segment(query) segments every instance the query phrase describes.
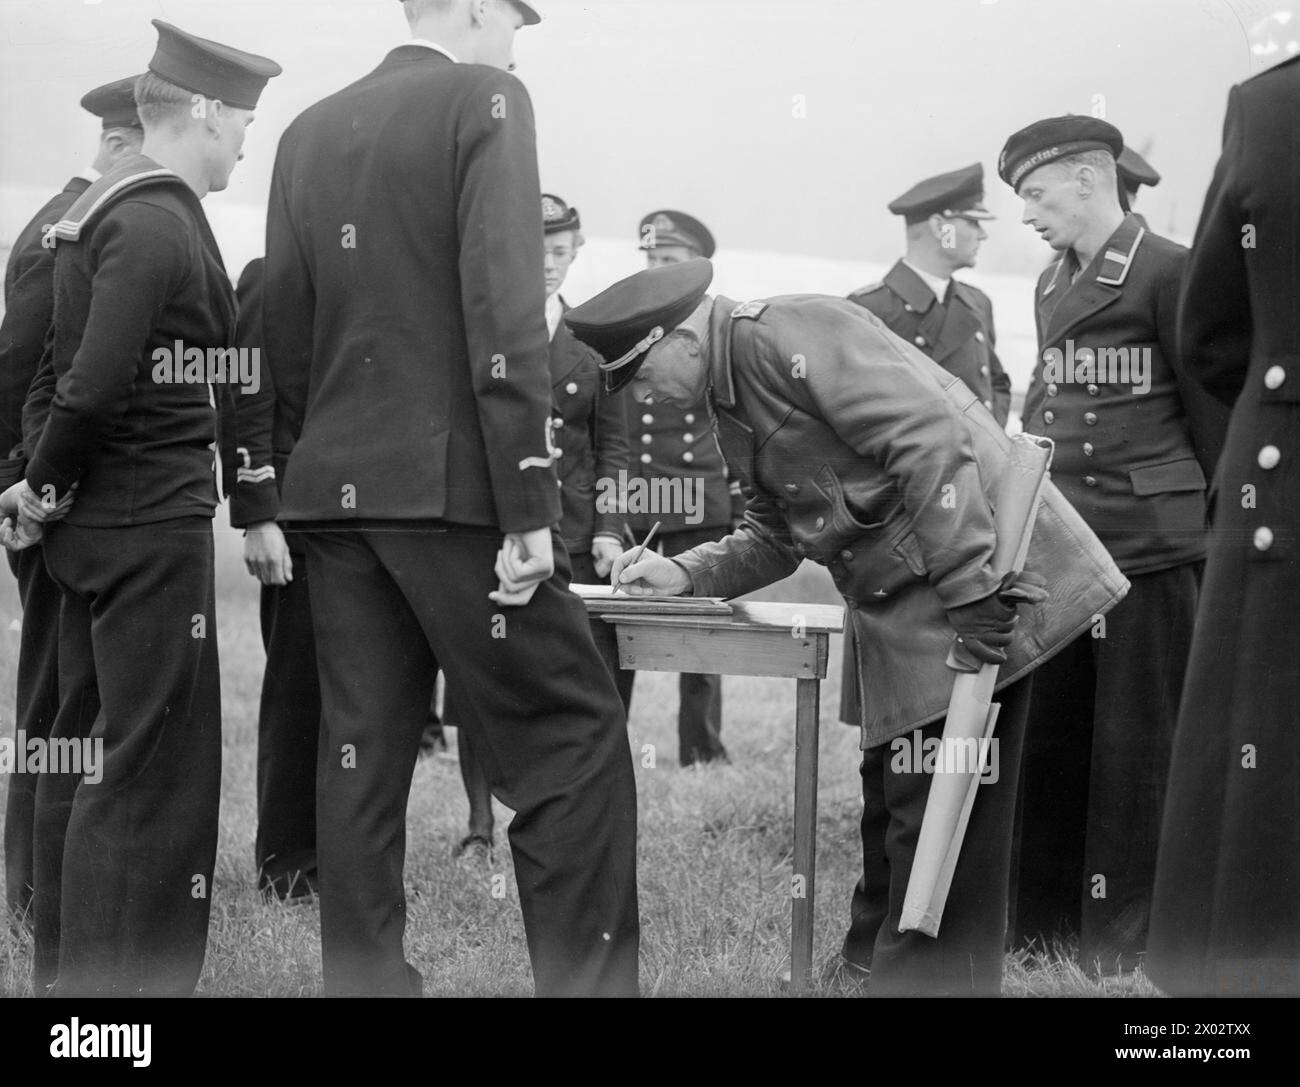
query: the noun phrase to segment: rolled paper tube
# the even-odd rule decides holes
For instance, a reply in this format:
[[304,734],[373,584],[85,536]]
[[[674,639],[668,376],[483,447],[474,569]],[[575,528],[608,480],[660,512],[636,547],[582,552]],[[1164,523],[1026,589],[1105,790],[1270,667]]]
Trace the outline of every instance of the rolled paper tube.
[[[969,757],[970,752],[980,750],[982,740],[991,743],[997,708],[991,703],[1000,666],[985,663],[975,673],[964,669],[956,676],[943,732],[941,750],[932,778],[899,925],[900,933],[914,930],[936,938],[981,772],[978,760]],[[1013,438],[1009,460],[999,481],[994,519],[997,539],[991,564],[996,572],[1020,571],[1027,556],[1035,516],[1052,453],[1051,441],[1022,434]],[[950,654],[949,665],[960,669],[962,665]]]

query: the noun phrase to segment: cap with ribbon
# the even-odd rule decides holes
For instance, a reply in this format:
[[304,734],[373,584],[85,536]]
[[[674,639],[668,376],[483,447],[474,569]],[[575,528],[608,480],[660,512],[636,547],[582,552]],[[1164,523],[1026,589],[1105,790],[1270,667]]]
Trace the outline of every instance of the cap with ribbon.
[[713,265],[706,259],[697,259],[643,270],[616,283],[583,304],[567,311],[564,320],[575,337],[595,350],[605,360],[600,365],[608,392],[623,388],[635,376],[651,347],[687,319],[705,297],[713,276]]
[[1075,154],[1092,150],[1106,150],[1117,160],[1123,150],[1123,138],[1119,129],[1107,121],[1089,116],[1066,115],[1037,121],[1013,134],[1007,141],[999,157],[998,174],[1015,191],[1029,173],[1050,162]]
[[148,66],[150,72],[175,86],[210,99],[217,99],[232,107],[251,110],[255,108],[261,93],[269,79],[282,73],[281,67],[273,60],[193,35],[161,20],[152,19],[159,36],[156,50]]
[[683,212],[668,209],[651,212],[641,220],[639,228],[640,242],[639,249],[650,250],[661,247],[681,246],[691,249],[704,258],[711,258],[717,250],[713,235],[699,220]]
[[581,231],[581,220],[577,209],[568,205],[563,199],[552,194],[543,193],[541,199],[544,233],[548,235],[565,231]]
[[990,221],[996,217],[984,207],[984,173],[982,164],[976,163],[967,167],[925,179],[891,202],[887,208],[892,214],[905,216],[907,224],[923,221],[936,213],[948,218],[958,217]]
[[123,127],[141,127],[134,96],[134,87],[139,75],[101,85],[87,92],[80,100],[80,106],[100,118],[104,129]]

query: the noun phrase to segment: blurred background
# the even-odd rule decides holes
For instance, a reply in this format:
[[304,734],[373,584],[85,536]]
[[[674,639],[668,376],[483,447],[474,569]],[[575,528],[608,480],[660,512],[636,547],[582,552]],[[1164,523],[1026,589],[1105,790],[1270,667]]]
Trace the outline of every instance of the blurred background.
[[[589,243],[570,275],[565,297],[574,304],[642,265],[635,247],[638,219],[657,207],[681,208],[700,217],[719,238],[717,289],[737,299],[802,290],[843,294],[878,278],[902,250],[903,226],[884,206],[920,178],[980,161],[986,168],[991,223],[979,266],[964,275],[992,295],[1004,363],[1023,394],[1035,353],[1030,284],[1051,253],[1019,219],[1020,203],[995,174],[997,154],[1009,133],[1038,118],[1070,112],[1105,115],[1164,177],[1157,189],[1143,189],[1137,207],[1157,232],[1189,242],[1217,155],[1228,87],[1300,49],[1292,0],[844,0],[536,0],[544,22],[519,32],[517,66],[536,103],[543,186],[579,207]],[[11,239],[36,208],[89,160],[97,124],[76,102],[92,86],[142,70],[155,46],[151,17],[277,59],[286,71],[265,93],[232,186],[205,202],[233,276],[262,249],[263,211],[278,135],[300,110],[370,70],[408,34],[400,2],[379,0],[0,0],[0,246]]]

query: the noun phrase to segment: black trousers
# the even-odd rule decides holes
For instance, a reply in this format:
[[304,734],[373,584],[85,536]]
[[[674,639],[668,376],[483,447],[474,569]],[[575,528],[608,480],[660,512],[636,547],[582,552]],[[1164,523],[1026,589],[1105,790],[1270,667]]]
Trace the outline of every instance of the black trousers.
[[[62,594],[46,571],[42,548],[34,547],[8,555],[9,565],[16,578],[23,615],[20,639],[16,691],[15,740],[48,739],[58,708],[58,620]],[[5,814],[4,837],[6,894],[7,907],[13,917],[28,921],[33,885],[35,799],[38,775],[26,773],[10,775]]]
[[[722,723],[722,676],[682,673],[679,677],[679,761],[682,766],[726,759],[727,753],[720,736]],[[727,534],[726,528],[703,528],[663,534],[659,539],[661,555],[671,558],[704,543],[714,542]],[[619,686],[626,706],[630,704],[635,671],[619,672],[625,686]]]
[[313,532],[306,538],[323,709],[317,828],[324,977],[327,994],[413,994],[415,975],[403,954],[405,815],[412,774],[432,694],[436,658],[456,689],[475,692],[459,707],[495,796],[517,813],[508,830],[536,989],[539,995],[634,995],[637,990],[639,931],[635,872],[636,818],[635,785],[622,705],[594,646],[583,603],[567,590],[569,573],[563,547],[555,536],[556,572],[523,608],[498,607],[487,595],[498,586],[493,564],[503,538],[494,530],[452,526],[442,530]]
[[861,825],[864,873],[852,897],[850,927],[842,952],[848,960],[871,970],[870,991],[872,996],[995,996],[1000,993],[1007,922],[1008,890],[1019,769],[1033,676],[1010,685],[995,696],[1001,707],[995,730],[996,756],[986,780],[979,786],[937,939],[914,931],[899,933],[898,928],[932,776],[918,771],[914,755],[928,741],[942,737],[943,721],[929,724],[906,736],[865,751],[862,765],[864,809]]
[[[491,790],[473,747],[473,739],[471,730],[458,735],[458,762],[469,805],[469,835],[491,840],[494,832],[494,821],[491,804]],[[593,638],[602,659],[611,673],[626,711],[629,704],[634,671],[620,669],[615,627],[594,617],[590,621]],[[570,554],[571,581],[580,584],[599,584],[602,580],[596,573],[594,559],[589,551]],[[444,699],[443,714],[444,724],[457,726],[459,718],[452,686],[448,683]]]
[[257,830],[255,850],[259,887],[284,897],[305,893],[316,885],[316,767],[320,730],[321,705],[312,622],[307,562],[299,537],[288,535],[294,578],[287,586],[262,586],[260,601],[260,625],[266,660],[259,707],[257,769]]
[[46,773],[39,781],[36,800],[35,991],[53,982],[52,995],[189,996],[197,982],[204,958],[217,844],[221,759],[219,666],[214,606],[212,519],[188,517],[128,528],[89,528],[61,523],[52,530],[43,546],[48,570],[63,592],[59,647],[60,707],[52,732],[54,738],[86,738],[103,748],[98,780],[69,773]]
[[1104,638],[1085,634],[1037,671],[1023,768],[1013,931],[1018,945],[1075,932],[1080,937],[1080,963],[1105,972],[1134,967],[1145,947],[1159,836],[1174,731],[1194,623],[1200,564],[1189,564],[1132,578],[1128,596],[1105,617]]

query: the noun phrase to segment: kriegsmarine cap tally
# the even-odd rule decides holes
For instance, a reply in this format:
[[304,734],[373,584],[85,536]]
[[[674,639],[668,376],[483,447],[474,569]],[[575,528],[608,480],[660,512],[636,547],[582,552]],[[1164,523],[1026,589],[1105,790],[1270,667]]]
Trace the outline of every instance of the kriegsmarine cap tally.
[[511,0],[515,7],[520,11],[524,18],[524,25],[536,25],[542,20],[540,15],[533,6],[520,0]]
[[273,60],[190,34],[164,21],[153,19],[152,23],[159,35],[156,51],[148,66],[150,72],[180,88],[240,109],[255,110],[260,95],[269,79],[282,73],[281,67]]
[[1048,163],[1067,156],[1090,150],[1107,150],[1117,161],[1123,150],[1123,136],[1118,128],[1102,119],[1086,116],[1067,115],[1038,121],[1013,134],[1007,141],[1000,155],[998,170],[999,176],[1015,190],[1030,173]]
[[139,75],[98,86],[85,94],[80,101],[81,107],[100,118],[104,129],[124,127],[141,127],[134,96],[134,87]]
[[601,365],[607,390],[613,392],[625,386],[635,376],[651,347],[685,321],[705,297],[713,276],[713,265],[706,259],[698,259],[644,270],[615,284],[588,301],[568,311],[563,318],[575,337],[590,346],[606,360]]
[[976,163],[970,166],[923,180],[889,204],[888,209],[892,214],[904,216],[909,224],[922,221],[935,214],[949,218],[958,217],[990,221],[996,217],[984,207],[984,173],[982,164]]
[[543,193],[541,199],[544,230],[546,235],[567,231],[581,231],[581,220],[577,209],[568,205],[563,199],[552,194]]
[[1128,190],[1134,190],[1143,185],[1154,187],[1160,182],[1161,176],[1142,156],[1125,145],[1117,161],[1117,170],[1122,186]]
[[639,227],[640,249],[649,250],[661,247],[683,246],[691,249],[704,258],[712,258],[716,250],[716,242],[710,231],[697,219],[683,212],[668,209],[651,212],[641,220]]

